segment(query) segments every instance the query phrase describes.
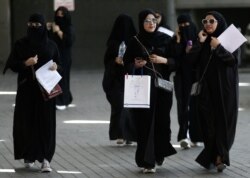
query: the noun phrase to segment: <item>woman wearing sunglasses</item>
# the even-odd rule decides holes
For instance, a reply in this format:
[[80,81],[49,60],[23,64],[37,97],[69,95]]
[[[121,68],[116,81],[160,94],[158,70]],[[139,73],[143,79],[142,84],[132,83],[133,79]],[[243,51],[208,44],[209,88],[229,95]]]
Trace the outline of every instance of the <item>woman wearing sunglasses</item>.
[[151,75],[151,80],[150,103],[150,108],[132,108],[131,111],[135,125],[137,134],[137,146],[135,158],[137,166],[143,168],[143,173],[152,173],[156,172],[155,165],[161,166],[163,164],[165,157],[175,154],[176,151],[170,142],[171,138],[170,119],[170,112],[172,105],[172,92],[167,92],[155,87],[154,82],[155,72],[152,70],[156,70],[164,79],[169,80],[173,60],[170,47],[171,37],[163,33],[157,31],[158,26],[155,12],[149,9],[144,9],[139,14],[139,32],[136,36],[136,38],[132,38],[129,42],[124,57],[124,64],[125,68],[129,74],[138,75]]
[[211,11],[206,14],[204,19],[202,20],[203,28],[198,35],[199,39],[197,43],[193,45],[193,48],[190,53],[191,59],[195,59],[195,62],[198,67],[198,81],[204,73],[201,91],[197,98],[199,103],[198,106],[199,119],[203,134],[204,148],[198,156],[196,160],[200,165],[208,169],[216,166],[218,172],[222,172],[227,166],[230,166],[229,153],[231,147],[234,141],[236,126],[238,111],[238,73],[237,64],[239,60],[237,58],[239,50],[237,50],[233,53],[231,53],[222,46],[217,38],[227,27],[227,24],[223,16],[219,13],[215,11]]

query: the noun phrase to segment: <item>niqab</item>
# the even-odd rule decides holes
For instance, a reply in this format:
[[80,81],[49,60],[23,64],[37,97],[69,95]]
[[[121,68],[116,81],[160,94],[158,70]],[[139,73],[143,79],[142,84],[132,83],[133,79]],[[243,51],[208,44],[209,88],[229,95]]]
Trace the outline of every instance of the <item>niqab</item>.
[[[69,12],[67,8],[63,6],[60,6],[55,12],[54,20],[55,22],[60,28],[61,29],[64,31],[67,27],[72,25],[71,21],[71,17]],[[57,16],[58,11],[62,11],[63,17],[61,17]]]
[[197,38],[197,29],[195,25],[191,19],[190,15],[188,14],[180,14],[182,15],[178,16],[177,20],[178,24],[184,23],[188,23],[187,22],[191,25],[185,26],[180,26],[179,28],[181,36],[182,42],[182,43],[186,44],[189,40],[195,41]]
[[31,47],[35,48],[43,46],[47,43],[48,37],[48,36],[45,23],[45,19],[43,15],[38,13],[34,13],[29,17],[29,21],[27,22],[34,23],[39,23],[42,25],[39,27],[29,26],[27,30],[27,36],[28,40],[30,43]]

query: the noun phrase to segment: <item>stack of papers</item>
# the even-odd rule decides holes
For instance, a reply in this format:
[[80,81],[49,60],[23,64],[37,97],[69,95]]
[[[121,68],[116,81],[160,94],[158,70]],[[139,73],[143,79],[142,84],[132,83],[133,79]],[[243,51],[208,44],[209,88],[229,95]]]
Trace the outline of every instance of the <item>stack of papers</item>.
[[53,64],[53,60],[51,60],[42,66],[37,70],[36,70],[35,74],[38,81],[47,92],[50,93],[55,86],[61,79],[62,78],[60,74],[55,70],[54,71],[50,70],[50,68]]
[[247,41],[247,40],[236,27],[232,24],[218,37],[218,39],[223,47],[231,53],[232,53],[237,49],[245,42]]

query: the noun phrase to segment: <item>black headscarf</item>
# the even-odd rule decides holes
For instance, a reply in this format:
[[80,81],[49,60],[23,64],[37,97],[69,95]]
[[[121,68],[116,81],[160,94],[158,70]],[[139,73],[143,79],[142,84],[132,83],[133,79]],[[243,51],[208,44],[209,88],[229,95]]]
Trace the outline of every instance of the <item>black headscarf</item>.
[[142,43],[146,46],[150,47],[151,46],[161,46],[161,44],[166,43],[166,35],[162,33],[157,31],[157,26],[154,32],[147,32],[144,28],[144,21],[149,14],[152,14],[156,19],[155,12],[153,10],[149,9],[145,9],[140,12],[138,18],[139,16],[139,32],[138,37]]
[[177,19],[178,24],[184,23],[187,22],[192,22],[191,18],[189,14],[182,14],[178,16]]
[[[202,59],[203,59],[201,63],[203,69],[207,65],[208,58],[210,57],[211,51],[211,47],[210,43],[211,41],[211,37],[218,37],[221,33],[225,31],[227,27],[227,24],[225,19],[221,13],[214,11],[210,11],[205,14],[204,18],[208,15],[212,15],[217,21],[217,26],[215,30],[212,34],[207,34],[207,37],[203,45],[202,54],[203,55]],[[215,68],[210,67],[207,73],[213,73],[215,69]],[[212,66],[215,61],[213,60],[212,59],[209,65]],[[200,70],[203,71],[204,71],[204,69]]]
[[166,23],[166,19],[164,13],[163,13],[159,11],[154,12],[158,14],[161,16],[161,20],[158,26],[160,27],[164,27],[168,29],[170,29],[170,28]]
[[149,9],[144,9],[146,10],[142,10],[139,14],[138,18],[139,24],[139,34],[142,36],[152,36],[156,33],[156,29],[153,33],[147,33],[149,32],[145,31],[144,26],[144,21],[149,14],[152,14],[156,19],[155,12],[153,10]]
[[179,28],[181,36],[182,42],[186,44],[189,40],[195,41],[197,38],[197,29],[189,14],[182,14],[178,16],[177,19],[178,24],[189,22],[190,25],[188,26],[180,26]]
[[43,15],[38,13],[33,13],[29,18],[28,22],[35,23],[41,23],[42,26],[38,27],[34,27],[32,26],[28,27],[27,32],[27,36],[28,40],[33,47],[38,47],[42,46],[47,43],[48,36],[45,21],[45,19]]
[[211,34],[209,35],[216,37],[218,37],[221,33],[225,31],[227,27],[227,24],[225,19],[222,14],[216,11],[211,11],[207,13],[206,12],[205,18],[207,15],[211,15],[214,16],[217,21],[218,24],[216,30]]
[[116,19],[110,35],[107,41],[107,45],[108,45],[114,41],[116,41],[120,44],[124,40],[127,45],[128,40],[133,36],[136,35],[136,30],[133,21],[131,17],[125,14],[120,14]]
[[[65,29],[66,28],[72,25],[71,20],[71,16],[69,11],[66,7],[62,6],[60,6],[60,8],[59,6],[55,12],[54,20],[56,24],[60,27],[60,29],[64,31]],[[61,17],[57,16],[58,11],[62,11],[63,17]]]

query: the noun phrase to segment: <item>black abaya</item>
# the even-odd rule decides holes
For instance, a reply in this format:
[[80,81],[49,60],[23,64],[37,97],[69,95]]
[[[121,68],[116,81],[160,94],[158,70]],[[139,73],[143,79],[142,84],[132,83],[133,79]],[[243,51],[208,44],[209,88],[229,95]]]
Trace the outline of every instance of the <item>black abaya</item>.
[[14,142],[14,153],[15,159],[23,159],[31,161],[37,160],[41,163],[45,158],[50,162],[55,152],[56,132],[56,122],[55,99],[51,99],[47,101],[44,100],[36,79],[30,67],[24,66],[24,61],[31,57],[38,55],[38,63],[34,65],[34,69],[37,69],[47,62],[52,59],[59,65],[59,53],[56,44],[49,40],[43,45],[35,47],[30,45],[28,38],[26,37],[16,42],[7,62],[5,70],[9,68],[13,71],[18,73],[17,91],[14,114],[13,134]]
[[[59,83],[63,91],[63,93],[57,97],[56,102],[56,104],[60,106],[64,105],[67,106],[72,103],[73,99],[73,98],[70,87],[70,77],[72,61],[72,45],[74,44],[75,38],[75,31],[73,26],[71,22],[71,18],[70,13],[65,7],[59,7],[55,12],[55,17],[54,17],[56,25],[58,25],[63,33],[63,34],[62,38],[59,37],[57,32],[53,32],[51,29],[49,32],[49,37],[57,44],[60,54],[61,65],[62,69],[60,72],[62,78]],[[64,17],[59,17],[58,18],[57,13],[59,10],[63,12]]]
[[[211,164],[216,164],[218,157],[221,158],[221,162],[229,166],[230,165],[229,152],[234,141],[235,136],[238,111],[238,61],[239,61],[238,57],[239,49],[232,53],[228,52],[220,43],[215,49],[211,49],[210,43],[211,41],[211,36],[217,37],[228,27],[224,18],[219,12],[212,11],[207,13],[206,15],[212,15],[217,21],[217,26],[215,30],[212,34],[209,34],[204,43],[197,43],[190,54],[197,62],[199,79],[200,78],[208,64],[208,66],[202,82],[202,87],[200,95],[197,97],[198,103],[199,120],[201,124],[204,144],[205,147],[196,159],[199,164],[208,169],[209,169]],[[211,61],[208,63],[210,57],[211,57]]]
[[[155,87],[154,83],[155,75],[152,69],[152,64],[147,60],[147,56],[145,50],[135,38],[133,38],[128,45],[124,58],[124,64],[129,74],[137,75],[141,75],[142,68],[134,68],[134,61],[136,57],[140,57],[147,61],[146,65],[143,68],[143,75],[151,75],[151,80],[150,103],[150,108],[132,108],[132,117],[136,124],[137,138],[137,148],[135,158],[138,167],[149,168],[154,168],[156,163],[156,162],[161,163],[165,157],[175,154],[176,152],[170,142],[171,138],[170,119],[170,112],[172,105],[172,94]],[[154,64],[156,70],[162,75],[164,79],[168,80],[171,72],[171,62],[174,61],[170,58],[172,50],[170,46],[171,38],[165,34],[156,31],[151,33],[145,31],[143,26],[145,18],[149,14],[155,14],[149,10],[144,10],[139,15],[139,27],[140,31],[137,37],[149,52],[161,56],[167,56],[168,62],[167,64]]]

